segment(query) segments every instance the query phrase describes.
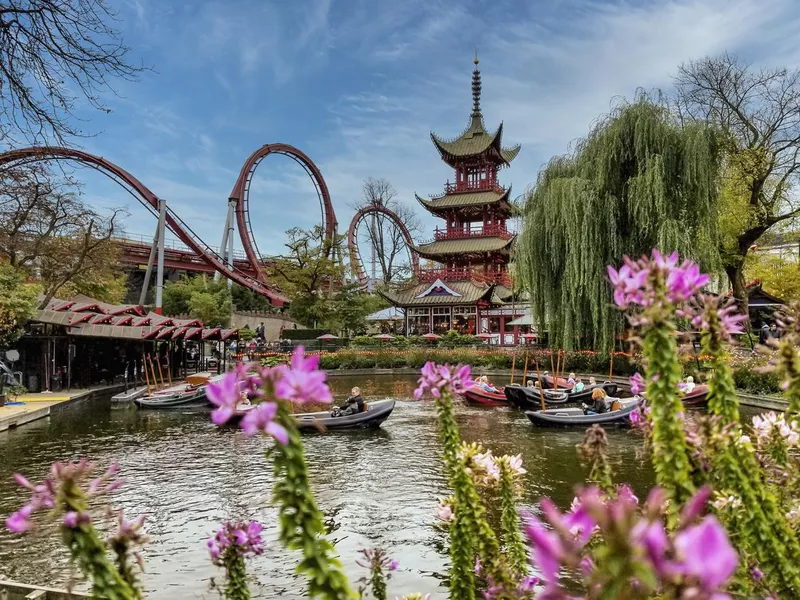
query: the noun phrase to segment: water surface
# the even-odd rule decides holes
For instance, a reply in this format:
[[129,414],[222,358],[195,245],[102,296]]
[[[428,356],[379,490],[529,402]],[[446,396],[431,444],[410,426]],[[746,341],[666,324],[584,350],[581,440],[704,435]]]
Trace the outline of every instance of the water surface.
[[[179,598],[218,598],[218,591],[208,589],[211,579],[222,573],[209,563],[205,543],[222,520],[255,518],[266,524],[265,539],[276,540],[276,510],[269,505],[272,474],[262,455],[271,442],[265,439],[248,439],[234,429],[217,429],[204,411],[144,411],[100,401],[75,405],[51,418],[0,434],[0,514],[3,518],[26,501],[26,494],[11,481],[12,472],[21,472],[33,480],[42,480],[51,462],[84,456],[102,465],[118,460],[126,483],[115,496],[115,502],[130,515],[148,514],[145,587],[152,600]],[[353,582],[365,573],[352,562],[358,549],[369,546],[384,546],[402,565],[389,584],[390,596],[420,591],[445,599],[442,576],[446,569],[445,535],[432,526],[437,497],[446,495],[433,404],[413,401],[414,376],[332,377],[331,385],[338,398],[344,398],[353,385],[360,385],[367,401],[393,397],[399,402],[381,430],[314,434],[305,437],[311,481],[318,503],[328,519],[337,549]],[[583,438],[583,430],[535,430],[520,411],[457,405],[457,416],[464,439],[484,444],[496,454],[521,453],[527,470],[523,504],[533,509],[538,498],[546,494],[565,507],[585,475],[575,448]],[[60,586],[69,578],[68,560],[54,526],[44,526],[36,536],[17,536],[0,527],[0,576],[33,584]],[[292,575],[296,558],[272,542],[265,555],[250,562],[254,597],[304,598],[304,582]],[[630,482],[640,494],[653,482],[649,464],[640,454],[640,435],[626,430],[609,430],[610,453],[617,480]]]

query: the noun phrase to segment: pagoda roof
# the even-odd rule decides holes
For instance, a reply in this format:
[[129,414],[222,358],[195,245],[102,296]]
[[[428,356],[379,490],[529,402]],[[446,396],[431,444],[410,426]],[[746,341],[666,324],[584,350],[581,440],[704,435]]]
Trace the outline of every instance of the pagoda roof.
[[503,192],[496,190],[481,190],[446,194],[428,199],[423,198],[415,194],[418,201],[428,210],[435,213],[441,210],[473,206],[480,206],[494,204],[502,202],[508,203],[511,188],[509,187]]
[[449,140],[442,138],[431,132],[431,137],[443,160],[450,165],[454,167],[465,159],[482,157],[502,165],[508,165],[519,153],[521,146],[517,145],[510,148],[503,148],[502,143],[503,126],[502,122],[494,133],[490,134],[486,129],[480,105],[481,85],[481,76],[478,67],[479,61],[476,55],[474,62],[475,66],[472,77],[473,108],[468,126],[457,138]]
[[[413,284],[393,290],[383,290],[378,292],[395,306],[435,306],[461,304],[473,304],[489,295],[492,289],[492,285],[465,280],[443,283],[439,281],[432,283],[425,282]],[[430,293],[437,288],[437,284],[443,289],[443,293]]]
[[425,258],[435,258],[448,255],[477,253],[494,252],[510,248],[516,236],[506,239],[496,236],[487,236],[485,237],[474,237],[455,239],[437,240],[429,243],[418,245],[413,248],[419,255]]
[[521,148],[520,144],[510,148],[502,148],[502,138],[503,126],[502,122],[492,135],[487,131],[481,114],[473,114],[468,126],[460,136],[451,140],[446,140],[431,132],[431,137],[443,160],[451,166],[455,166],[464,159],[484,156],[498,163],[508,165],[517,155]]

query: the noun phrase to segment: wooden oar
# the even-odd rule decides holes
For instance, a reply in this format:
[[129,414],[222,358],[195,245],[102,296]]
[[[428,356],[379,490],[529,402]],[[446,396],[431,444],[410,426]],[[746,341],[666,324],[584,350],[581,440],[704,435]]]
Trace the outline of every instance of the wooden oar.
[[149,354],[148,356],[148,360],[150,364],[152,378],[154,387],[157,392],[158,390],[158,381],[156,377],[155,372],[154,362],[150,356]]
[[515,368],[516,358],[516,351],[515,351],[512,356],[512,369],[511,374],[510,385],[513,385],[514,381]]
[[524,357],[525,363],[523,373],[523,378],[522,385],[524,388],[527,384],[528,359],[528,350],[526,349]]
[[610,354],[610,365],[609,378],[609,382],[612,382],[613,370],[614,353],[613,348]]
[[166,387],[164,383],[164,381],[162,369],[160,363],[160,359],[158,355],[156,355],[156,363],[158,366],[158,370],[160,381],[161,386],[165,389]]
[[146,360],[146,356],[143,351],[143,356],[142,354],[143,359],[142,364],[144,372],[146,385],[147,393],[149,396],[151,394],[149,378]]
[[559,377],[560,367],[561,355],[561,351],[559,350],[557,355],[555,371],[554,380],[554,389],[557,393],[558,389]]
[[[551,361],[551,372],[555,375],[556,375],[555,370],[553,356],[554,352],[551,348],[550,363]],[[543,382],[540,378],[540,384],[541,382],[543,388]],[[557,377],[555,380],[557,386]]]
[[539,381],[539,385],[541,404],[541,409],[546,410],[544,395],[542,383],[541,375],[539,367],[538,362],[536,362],[537,374]]

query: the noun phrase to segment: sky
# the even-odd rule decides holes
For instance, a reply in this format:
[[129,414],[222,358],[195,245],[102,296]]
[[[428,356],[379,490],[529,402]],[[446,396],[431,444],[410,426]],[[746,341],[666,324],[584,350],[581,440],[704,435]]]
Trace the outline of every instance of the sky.
[[[513,185],[513,195],[522,194],[553,155],[564,154],[618,98],[631,98],[639,87],[668,89],[680,63],[729,50],[756,64],[796,66],[800,57],[800,3],[792,0],[696,0],[608,2],[588,0],[113,0],[131,61],[153,67],[134,82],[120,82],[104,99],[111,113],[80,111],[81,128],[92,135],[73,142],[124,167],[163,199],[210,245],[220,244],[227,199],[244,160],[263,143],[294,144],[319,166],[330,190],[341,232],[347,229],[365,177],[385,177],[397,188],[399,201],[415,208],[426,230],[417,242],[430,237],[437,220],[424,212],[413,197],[440,193],[453,172],[441,160],[428,135],[432,130],[444,138],[456,138],[467,125],[471,107],[472,58],[477,47],[483,82],[482,107],[488,130],[504,122],[504,145],[522,144],[522,150],[510,168],[502,170],[501,183]],[[256,240],[263,254],[280,254],[289,227],[311,228],[320,220],[319,202],[309,177],[288,158],[277,156],[263,161],[254,176],[251,197]],[[156,220],[111,182],[81,170],[86,196],[97,207],[128,205],[127,233],[151,237]]]

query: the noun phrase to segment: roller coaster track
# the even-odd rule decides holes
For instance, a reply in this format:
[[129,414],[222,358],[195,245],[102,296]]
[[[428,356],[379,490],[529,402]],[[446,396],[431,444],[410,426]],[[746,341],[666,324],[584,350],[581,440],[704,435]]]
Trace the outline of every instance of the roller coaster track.
[[[260,260],[255,253],[255,245],[251,246],[252,231],[247,228],[250,220],[245,218],[241,201],[237,206],[240,232],[251,267],[256,274],[255,278],[230,265],[210,246],[205,242],[171,209],[167,208],[166,225],[183,243],[214,269],[236,283],[268,298],[276,305],[286,304],[289,300],[273,287],[267,285]],[[0,165],[20,165],[34,162],[63,160],[77,162],[95,169],[120,185],[157,217],[158,213],[159,198],[137,178],[117,165],[103,158],[75,149],[42,146],[13,150],[0,154]],[[269,152],[259,157],[265,146],[250,157],[242,170],[248,182],[256,166]],[[310,160],[298,150],[287,147],[313,167],[314,177],[318,177],[332,215],[333,211],[327,189],[320,173]],[[245,202],[249,202],[249,193],[244,192]],[[335,216],[330,221],[335,232]],[[238,191],[239,180],[233,191]],[[288,148],[278,144],[282,148]]]
[[363,263],[358,245],[357,234],[359,225],[364,218],[373,214],[382,214],[389,218],[399,229],[408,248],[412,263],[413,272],[416,276],[419,271],[419,258],[414,249],[413,239],[402,221],[394,211],[383,206],[375,205],[370,205],[359,210],[352,219],[348,229],[348,248],[351,267],[354,271],[360,284],[366,287],[369,281],[368,276],[364,269]]
[[330,256],[336,237],[337,223],[329,191],[321,172],[310,158],[297,148],[287,144],[267,144],[253,152],[244,164],[228,199],[236,202],[236,213],[237,225],[245,253],[260,282],[266,282],[259,251],[253,233],[253,225],[250,214],[250,189],[253,176],[261,161],[272,155],[281,155],[289,157],[302,166],[314,184],[320,202],[322,225],[326,243],[326,255]]

